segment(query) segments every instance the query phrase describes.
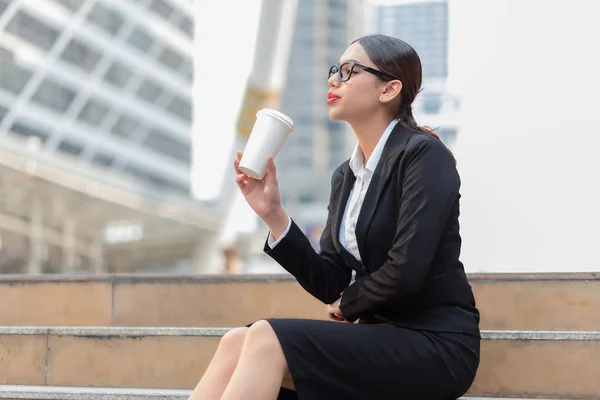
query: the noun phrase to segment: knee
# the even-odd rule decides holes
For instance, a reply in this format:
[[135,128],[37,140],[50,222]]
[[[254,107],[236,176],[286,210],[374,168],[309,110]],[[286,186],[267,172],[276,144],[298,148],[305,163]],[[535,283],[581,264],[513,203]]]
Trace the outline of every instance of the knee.
[[225,333],[221,340],[219,344],[219,349],[224,351],[226,354],[233,355],[237,354],[238,356],[241,351],[243,345],[249,328],[245,327],[241,327],[232,329]]
[[246,336],[247,346],[253,350],[272,354],[277,351],[281,351],[281,347],[277,337],[272,327],[268,321],[264,320],[260,320],[252,324],[250,328],[249,328]]

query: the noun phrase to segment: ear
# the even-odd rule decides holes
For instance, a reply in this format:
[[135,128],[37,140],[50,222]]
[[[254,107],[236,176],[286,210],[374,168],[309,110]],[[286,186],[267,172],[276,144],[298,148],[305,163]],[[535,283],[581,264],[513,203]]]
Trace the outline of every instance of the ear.
[[382,90],[379,98],[380,102],[384,103],[388,103],[396,98],[400,95],[402,88],[402,82],[398,80],[394,80],[386,83]]

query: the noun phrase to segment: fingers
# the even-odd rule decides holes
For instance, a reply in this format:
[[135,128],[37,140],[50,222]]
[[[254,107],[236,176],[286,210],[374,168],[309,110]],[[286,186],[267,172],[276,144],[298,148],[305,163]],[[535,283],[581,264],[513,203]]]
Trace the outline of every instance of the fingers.
[[234,160],[234,168],[237,175],[244,174],[239,170],[239,166],[242,155],[242,153],[243,152],[239,151],[237,152],[237,156]]
[[334,313],[328,313],[330,319],[331,319],[338,322],[346,322],[350,323],[340,314]]
[[335,305],[339,302],[339,300],[335,302],[327,305],[327,312],[329,316],[329,318],[335,321],[344,322],[350,322],[345,319],[345,318],[341,313],[341,311],[338,306]]
[[277,178],[276,177],[276,168],[274,162],[273,156],[269,156],[267,159],[266,166],[266,170],[265,179],[268,179],[272,181],[272,182],[276,182]]
[[246,182],[245,175],[243,174],[238,174],[235,180],[237,185],[241,188],[244,186],[245,186]]
[[239,168],[240,161],[243,155],[242,151],[237,151],[237,156],[234,160],[233,165],[234,163],[234,169],[236,173],[236,180],[235,180],[238,187],[243,188],[247,183],[247,178],[248,178]]
[[338,314],[333,313],[329,313],[329,318],[335,321],[340,321],[338,322],[344,321],[344,318],[339,316]]

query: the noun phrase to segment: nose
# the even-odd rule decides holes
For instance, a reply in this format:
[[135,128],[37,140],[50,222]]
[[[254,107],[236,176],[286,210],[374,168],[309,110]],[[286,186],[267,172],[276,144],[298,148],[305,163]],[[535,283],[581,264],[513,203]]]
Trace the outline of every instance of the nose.
[[338,74],[333,74],[328,80],[328,85],[330,88],[333,87],[339,87],[340,83],[339,79]]

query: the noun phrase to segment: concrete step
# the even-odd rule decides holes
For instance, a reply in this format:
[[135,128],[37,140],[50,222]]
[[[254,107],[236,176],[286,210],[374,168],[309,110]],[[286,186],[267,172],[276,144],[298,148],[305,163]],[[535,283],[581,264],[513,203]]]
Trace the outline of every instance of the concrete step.
[[[0,327],[0,384],[19,385],[130,388],[167,389],[190,389],[194,387],[210,361],[220,338],[228,328],[195,328],[35,327]],[[536,331],[483,331],[481,364],[474,384],[469,392],[469,396],[492,397],[510,397],[598,399],[600,384],[598,372],[600,368],[600,332]]]
[[[0,399],[7,399],[18,400],[22,399],[37,400],[186,400],[192,391],[184,390],[146,389],[126,389],[104,388],[59,387],[37,386],[24,386],[0,385]],[[479,398],[465,397],[460,400],[507,400],[509,399],[491,398]],[[525,399],[510,399],[513,400],[527,400]]]
[[0,399],[5,399],[18,400],[23,399],[46,400],[154,400],[187,400],[192,390],[141,389],[105,388],[65,387],[35,386],[28,386],[0,385]]
[[[3,295],[0,305],[0,324],[12,326],[178,326],[239,326],[264,317],[288,317],[326,319],[325,306],[305,292],[290,275],[190,276],[133,275],[69,276],[0,276],[0,289]],[[469,276],[482,316],[481,329],[572,330],[600,331],[600,274],[484,274]]]

